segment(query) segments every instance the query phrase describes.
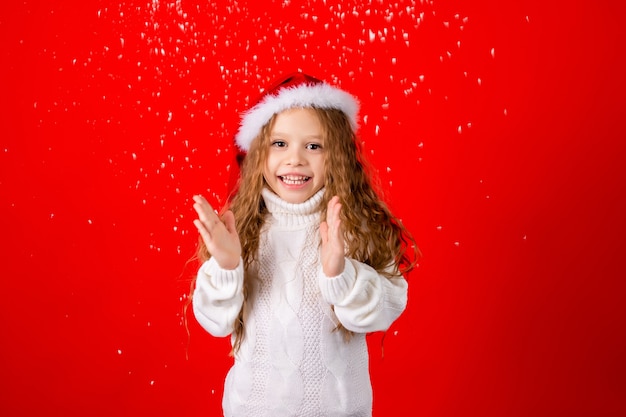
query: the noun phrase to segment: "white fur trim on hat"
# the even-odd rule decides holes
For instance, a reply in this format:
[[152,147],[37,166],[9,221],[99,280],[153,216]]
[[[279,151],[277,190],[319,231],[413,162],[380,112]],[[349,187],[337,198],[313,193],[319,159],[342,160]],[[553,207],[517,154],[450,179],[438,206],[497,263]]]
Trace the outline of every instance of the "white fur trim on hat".
[[354,131],[358,128],[357,118],[359,109],[359,103],[357,99],[348,93],[326,83],[322,82],[315,84],[302,84],[290,87],[283,87],[275,94],[270,93],[257,104],[243,114],[238,132],[235,138],[237,146],[243,151],[247,152],[251,144],[263,127],[274,115],[291,108],[299,108],[314,107],[328,109],[338,109],[344,112],[348,118]]

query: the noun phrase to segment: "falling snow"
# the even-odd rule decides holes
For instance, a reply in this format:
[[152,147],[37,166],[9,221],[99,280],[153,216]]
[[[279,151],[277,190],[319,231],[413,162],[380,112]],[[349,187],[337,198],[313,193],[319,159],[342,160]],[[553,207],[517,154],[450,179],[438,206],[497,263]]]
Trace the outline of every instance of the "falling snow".
[[[252,4],[233,2],[193,5],[180,1],[153,0],[142,4],[122,3],[93,11],[99,22],[90,51],[75,53],[63,62],[53,50],[48,53],[56,60],[60,72],[73,71],[90,79],[103,109],[87,122],[94,126],[106,125],[120,128],[137,123],[148,128],[138,131],[125,148],[107,158],[114,176],[127,181],[139,207],[160,212],[164,232],[192,242],[195,231],[191,226],[190,195],[203,192],[217,209],[225,202],[234,150],[232,139],[237,124],[234,116],[244,111],[274,76],[277,68],[306,68],[326,75],[329,80],[356,92],[361,88],[362,111],[360,127],[367,153],[376,158],[376,148],[384,147],[390,135],[398,134],[396,110],[413,108],[417,117],[433,110],[438,102],[454,103],[467,98],[438,80],[441,71],[452,71],[467,82],[468,94],[480,95],[490,78],[476,69],[499,57],[493,45],[482,45],[481,51],[468,56],[467,30],[476,24],[471,17],[458,11],[442,12],[434,1],[428,0],[372,4],[359,2],[304,6],[292,1],[271,1],[263,11]],[[40,115],[41,123],[51,123],[59,110],[67,113],[81,107],[81,97],[69,91],[51,104],[34,99],[32,106]],[[405,153],[411,163],[424,161],[429,141],[442,140],[446,133],[425,134],[427,126],[422,124],[398,140],[416,141],[419,154]],[[466,138],[473,125],[470,121],[474,109],[469,106],[457,111],[450,125],[434,126],[441,132],[451,132]],[[167,251],[182,257],[188,247],[178,244],[164,248],[162,234],[149,236],[148,250],[158,253]],[[439,42],[434,50],[417,47],[429,41],[423,37],[426,26],[448,41]],[[295,17],[287,23],[279,19],[268,19],[269,11],[291,10]],[[237,36],[245,24],[254,36]],[[375,56],[367,52],[372,46],[378,51]],[[336,60],[326,60],[329,50]],[[388,179],[386,184],[391,189],[394,180]],[[506,106],[500,114],[509,115]]]

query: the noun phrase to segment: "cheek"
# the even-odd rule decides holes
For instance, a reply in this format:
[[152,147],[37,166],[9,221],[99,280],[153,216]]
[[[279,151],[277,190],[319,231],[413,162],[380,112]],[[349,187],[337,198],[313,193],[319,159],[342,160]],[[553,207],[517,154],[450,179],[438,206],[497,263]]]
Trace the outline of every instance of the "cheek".
[[267,158],[263,166],[263,176],[266,182],[270,178],[274,176],[273,173],[274,170],[272,168],[271,159]]
[[319,180],[322,184],[323,183],[325,182],[326,172],[326,164],[324,159],[322,159],[318,165],[317,171],[319,171],[316,173]]

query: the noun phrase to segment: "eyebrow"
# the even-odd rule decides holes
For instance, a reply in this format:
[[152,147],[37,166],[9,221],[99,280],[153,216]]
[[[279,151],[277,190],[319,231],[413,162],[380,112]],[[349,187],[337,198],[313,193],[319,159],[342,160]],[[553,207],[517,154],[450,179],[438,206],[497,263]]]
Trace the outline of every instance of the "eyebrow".
[[[280,137],[284,138],[287,137],[287,138],[292,136],[289,134],[284,133],[280,132],[273,132],[270,136],[271,138]],[[308,135],[303,137],[306,139],[316,139],[321,140],[325,137],[322,135]]]

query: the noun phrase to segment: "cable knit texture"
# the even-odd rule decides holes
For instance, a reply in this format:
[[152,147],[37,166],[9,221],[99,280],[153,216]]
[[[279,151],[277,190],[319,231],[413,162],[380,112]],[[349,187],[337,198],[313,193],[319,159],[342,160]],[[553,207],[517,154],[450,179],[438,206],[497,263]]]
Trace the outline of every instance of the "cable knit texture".
[[[368,356],[365,334],[371,331],[386,330],[406,307],[407,283],[402,277],[388,279],[363,263],[347,258],[344,272],[336,277],[325,277],[320,264],[319,205],[323,196],[323,189],[303,204],[288,204],[266,188],[262,195],[269,212],[262,233],[257,261],[249,272],[252,284],[244,312],[244,339],[233,366],[226,377],[223,404],[224,416],[276,417],[289,416],[307,417],[372,416],[372,394],[368,366]],[[207,331],[216,336],[229,335],[243,302],[243,274],[242,261],[236,270],[222,270],[214,260],[209,260],[200,268],[193,298],[194,313],[198,321]],[[342,332],[334,331],[339,323],[357,333],[346,343]]]

